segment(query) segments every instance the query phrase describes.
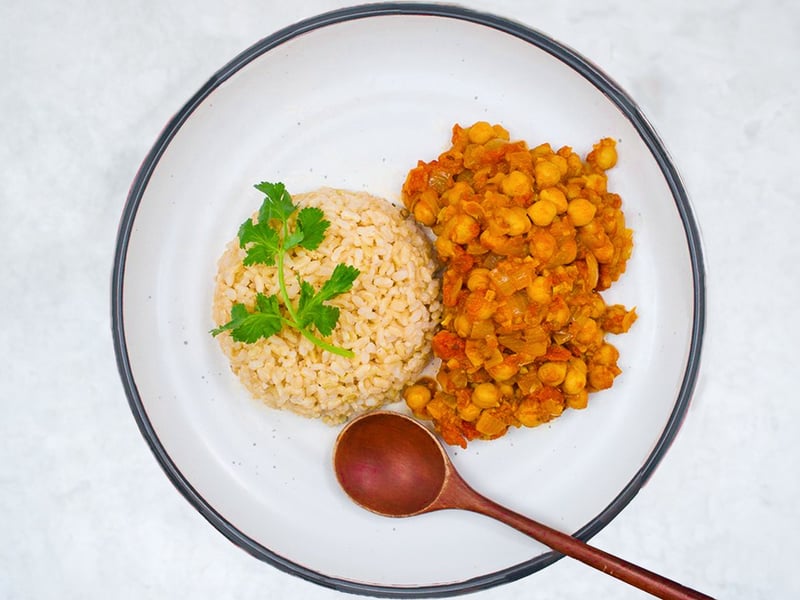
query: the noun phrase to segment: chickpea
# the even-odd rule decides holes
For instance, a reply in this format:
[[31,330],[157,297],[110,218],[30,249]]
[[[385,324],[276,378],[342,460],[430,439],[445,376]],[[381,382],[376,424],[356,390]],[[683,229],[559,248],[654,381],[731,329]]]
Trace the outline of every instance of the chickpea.
[[497,309],[497,303],[492,301],[493,293],[489,290],[478,290],[470,293],[465,302],[465,309],[474,321],[483,321],[489,319]]
[[614,167],[617,161],[617,153],[615,147],[615,141],[610,138],[605,138],[593,146],[593,151],[587,157],[587,162],[593,163],[599,168],[605,171]]
[[591,387],[596,390],[601,390],[610,388],[613,385],[614,373],[609,367],[601,365],[597,365],[590,368],[588,372],[588,381]]
[[587,379],[586,375],[587,371],[584,363],[578,359],[573,359],[583,365],[582,369],[577,367],[572,363],[575,361],[570,361],[565,378],[563,382],[562,388],[565,394],[570,395],[578,394],[585,389]]
[[568,176],[575,176],[581,173],[583,166],[582,162],[579,155],[576,153],[572,152],[567,156],[568,170]]
[[463,199],[462,198],[468,194],[472,193],[470,186],[465,182],[461,181],[457,181],[451,188],[442,193],[441,199],[450,204],[455,204]]
[[576,227],[585,226],[594,218],[596,211],[596,206],[588,200],[584,198],[577,198],[569,202],[567,209],[567,213]]
[[593,249],[593,253],[599,263],[608,263],[612,261],[615,251],[614,246],[610,239],[606,238],[605,242],[599,247]]
[[499,389],[492,383],[487,382],[478,384],[473,390],[471,398],[472,403],[481,408],[489,408],[498,406],[501,397]]
[[465,421],[472,422],[476,420],[481,413],[482,409],[473,403],[471,402],[464,407],[458,409],[458,413],[461,418]]
[[549,265],[563,265],[568,264],[575,260],[578,250],[576,241],[572,238],[566,238],[561,244],[557,251],[550,260]]
[[473,268],[470,272],[467,281],[467,288],[471,291],[484,290],[489,288],[491,281],[490,270],[486,268]]
[[531,399],[526,399],[521,402],[516,411],[515,415],[522,425],[528,427],[534,427],[540,425],[542,422],[538,403]]
[[569,360],[568,365],[568,369],[576,371],[585,375],[587,372],[588,368],[584,360],[581,358],[574,357]]
[[516,365],[504,361],[497,365],[491,367],[487,367],[486,370],[493,379],[498,382],[507,381],[517,374],[519,367]]
[[609,240],[603,229],[602,225],[597,220],[593,220],[580,229],[579,236],[584,245],[593,250],[602,246]]
[[580,197],[585,194],[585,190],[583,184],[573,180],[566,184],[565,189],[565,194],[567,199],[570,200]]
[[471,332],[472,328],[472,324],[469,318],[464,314],[459,314],[453,321],[453,327],[456,332],[460,337],[465,338],[470,337]]
[[540,366],[537,372],[538,377],[545,385],[556,386],[560,385],[564,381],[567,371],[567,362],[551,362],[553,361],[544,363]]
[[607,190],[607,180],[605,176],[598,174],[592,174],[584,176],[585,182],[585,188],[589,189],[599,194],[604,194]]
[[594,354],[592,358],[594,363],[605,366],[617,364],[616,363],[619,357],[619,352],[612,344],[604,343]]
[[527,295],[530,300],[539,304],[545,304],[550,303],[552,286],[545,276],[537,276],[526,289]]
[[509,239],[507,235],[495,235],[487,228],[480,236],[480,242],[487,248],[493,251],[499,251],[508,243]]
[[567,159],[557,154],[548,159],[558,168],[561,178],[567,175],[569,168]]
[[549,160],[539,160],[534,166],[534,174],[537,185],[540,189],[556,185],[561,180],[561,172],[558,166]]
[[430,401],[432,396],[431,391],[427,386],[419,384],[415,384],[406,388],[403,395],[408,406],[414,411],[421,411]]
[[501,214],[501,218],[504,220],[507,227],[507,234],[513,236],[521,235],[528,232],[531,228],[531,223],[524,208],[517,206],[515,206],[504,210]]
[[457,244],[465,244],[477,238],[481,230],[480,226],[474,218],[464,213],[455,215],[451,222],[453,227],[450,231],[450,239]]
[[523,196],[532,193],[532,186],[529,177],[521,171],[515,170],[508,174],[501,182],[501,189],[503,193],[509,196]]
[[546,420],[549,420],[554,417],[557,417],[563,413],[564,407],[564,403],[563,394],[559,394],[555,395],[550,395],[545,397],[541,403],[541,409],[545,416]]
[[559,329],[563,327],[568,323],[571,316],[569,306],[562,302],[560,305],[551,306],[546,316],[547,321],[553,329]]
[[545,227],[551,224],[557,213],[557,209],[554,203],[547,200],[539,200],[530,206],[527,211],[527,214],[536,226]]
[[486,121],[479,121],[474,124],[467,130],[469,141],[476,144],[484,144],[496,136],[496,134],[492,126]]
[[439,209],[438,196],[434,190],[428,189],[421,194],[414,205],[412,211],[416,220],[427,226],[432,226],[436,221]]
[[598,293],[593,299],[590,308],[590,316],[593,318],[598,319],[603,316],[607,309],[607,305],[601,296]]
[[547,231],[536,231],[533,235],[530,245],[530,251],[535,257],[543,261],[548,261],[556,250],[557,244],[555,237]]
[[449,238],[441,237],[441,236],[436,238],[434,245],[438,254],[442,258],[446,258],[454,256],[455,252],[455,247],[453,242]]
[[539,194],[539,200],[545,200],[551,202],[556,208],[558,214],[566,212],[568,207],[568,204],[566,196],[563,191],[556,187],[550,187],[541,190]]
[[597,321],[589,317],[586,321],[575,334],[575,340],[581,344],[586,345],[591,345],[596,343],[598,339],[602,340],[602,332],[599,327]]
[[588,391],[585,389],[581,389],[578,393],[574,394],[569,394],[565,396],[567,406],[574,409],[584,409],[588,404]]
[[503,126],[499,124],[492,125],[492,128],[494,133],[494,137],[503,140],[508,141],[510,138],[510,134]]
[[461,212],[458,207],[450,204],[446,205],[443,208],[439,203],[440,209],[437,215],[437,222],[434,227],[434,229],[439,236],[440,234],[453,218]]

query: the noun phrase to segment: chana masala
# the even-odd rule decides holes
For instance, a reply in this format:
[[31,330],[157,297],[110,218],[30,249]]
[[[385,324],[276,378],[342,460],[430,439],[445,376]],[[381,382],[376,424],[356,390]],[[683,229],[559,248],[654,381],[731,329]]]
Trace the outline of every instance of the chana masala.
[[509,132],[501,126],[480,121],[466,128],[456,124],[452,131],[452,147],[430,162],[420,161],[408,174],[402,190],[403,202],[418,222],[433,229],[435,249],[443,265],[442,288],[443,311],[440,329],[433,338],[433,354],[442,361],[435,380],[421,380],[405,389],[404,398],[416,417],[431,420],[446,443],[465,447],[470,440],[499,438],[511,427],[534,427],[558,417],[566,408],[585,409],[591,392],[610,388],[620,372],[617,349],[606,340],[606,333],[625,333],[636,319],[635,309],[606,304],[600,292],[609,288],[624,272],[633,247],[632,231],[626,227],[620,196],[608,190],[606,172],[618,162],[615,140],[606,137],[595,144],[583,161],[568,145],[555,150],[547,142],[532,148],[524,141],[510,141]]

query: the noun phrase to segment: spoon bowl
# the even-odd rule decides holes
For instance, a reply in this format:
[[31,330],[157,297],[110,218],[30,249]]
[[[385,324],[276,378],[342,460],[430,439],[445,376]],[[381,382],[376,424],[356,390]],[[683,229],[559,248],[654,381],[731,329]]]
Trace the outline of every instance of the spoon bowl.
[[423,512],[431,506],[442,491],[448,472],[448,460],[442,447],[429,432],[414,421],[394,413],[382,412],[369,413],[370,418],[360,418],[353,421],[342,431],[337,440],[334,452],[334,468],[341,486],[356,503],[365,508],[381,515],[399,517],[411,516]]
[[389,411],[374,411],[355,418],[344,427],[337,438],[333,453],[334,470],[341,487],[358,505],[380,515],[392,517],[407,517],[442,509],[459,509],[468,510],[497,519],[537,540],[558,552],[567,555],[658,597],[673,600],[707,600],[711,597],[593,547],[577,539],[510,510],[477,493],[459,475],[444,448],[432,432],[410,417]]

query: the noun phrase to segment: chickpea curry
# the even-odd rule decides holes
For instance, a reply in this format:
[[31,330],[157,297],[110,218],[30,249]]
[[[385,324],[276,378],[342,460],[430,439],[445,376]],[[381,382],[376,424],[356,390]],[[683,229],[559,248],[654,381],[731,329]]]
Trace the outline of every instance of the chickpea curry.
[[632,231],[626,227],[620,196],[608,191],[606,172],[617,163],[616,143],[608,137],[599,141],[583,160],[567,145],[555,151],[547,142],[530,149],[525,141],[510,141],[509,132],[501,126],[479,121],[466,129],[456,123],[452,132],[452,147],[430,162],[420,161],[408,174],[402,190],[403,202],[418,222],[433,229],[436,251],[443,265],[442,297],[444,306],[441,328],[433,338],[433,353],[442,362],[435,380],[422,380],[404,390],[404,399],[416,417],[431,420],[446,443],[465,447],[470,440],[499,438],[511,427],[534,427],[558,417],[566,408],[586,408],[589,393],[611,387],[619,371],[617,349],[605,340],[606,333],[625,333],[636,319],[635,309],[606,304],[600,294],[623,274],[632,250]]

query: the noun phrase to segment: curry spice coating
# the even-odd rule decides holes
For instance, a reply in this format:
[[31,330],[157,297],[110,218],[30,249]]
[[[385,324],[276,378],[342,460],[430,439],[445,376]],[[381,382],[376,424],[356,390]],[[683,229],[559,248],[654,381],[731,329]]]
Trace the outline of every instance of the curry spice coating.
[[442,361],[435,381],[421,381],[405,389],[404,398],[417,418],[430,419],[447,443],[466,447],[468,440],[500,438],[511,427],[534,427],[561,415],[566,408],[584,409],[590,393],[609,388],[620,373],[617,349],[605,340],[607,333],[625,333],[636,319],[635,309],[606,304],[599,292],[608,289],[624,272],[633,247],[633,232],[626,227],[620,196],[608,190],[606,172],[618,162],[615,140],[602,138],[583,160],[567,145],[555,151],[547,142],[530,149],[525,141],[512,141],[504,127],[480,121],[469,127],[453,126],[452,147],[430,162],[421,161],[409,172],[402,190],[403,202],[419,222],[433,229],[436,251],[444,266],[442,289],[443,311],[440,331],[433,337],[433,352]]

